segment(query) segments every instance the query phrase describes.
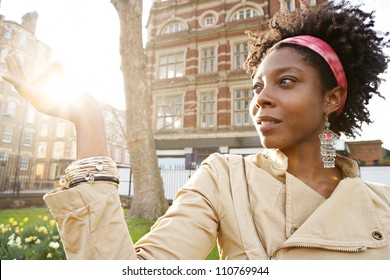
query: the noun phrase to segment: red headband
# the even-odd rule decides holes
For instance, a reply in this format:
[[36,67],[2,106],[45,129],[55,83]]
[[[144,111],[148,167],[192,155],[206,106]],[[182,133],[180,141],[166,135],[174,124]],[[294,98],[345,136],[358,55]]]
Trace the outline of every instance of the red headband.
[[278,43],[289,43],[303,46],[308,48],[312,50],[318,54],[326,61],[333,73],[336,79],[338,84],[344,91],[343,99],[340,107],[337,112],[337,115],[340,115],[345,105],[347,94],[347,81],[344,70],[339,58],[331,46],[327,43],[319,38],[307,35],[298,36],[287,38]]

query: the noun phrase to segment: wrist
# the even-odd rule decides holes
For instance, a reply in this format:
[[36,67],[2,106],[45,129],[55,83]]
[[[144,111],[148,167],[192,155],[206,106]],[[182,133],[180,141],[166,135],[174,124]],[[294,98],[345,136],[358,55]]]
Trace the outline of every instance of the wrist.
[[104,119],[102,113],[99,108],[88,108],[87,110],[83,111],[81,115],[74,118],[74,122],[76,130],[77,140],[77,158],[79,159],[100,156],[108,156],[108,153],[106,139],[105,126]]
[[100,181],[111,182],[119,185],[119,177],[118,170],[116,164],[110,157],[105,156],[96,157],[84,158],[80,160],[76,161],[72,163],[67,167],[65,171],[65,175],[61,177],[60,181],[60,185],[65,185],[69,188],[76,186],[81,183],[87,183],[92,184],[96,181]]

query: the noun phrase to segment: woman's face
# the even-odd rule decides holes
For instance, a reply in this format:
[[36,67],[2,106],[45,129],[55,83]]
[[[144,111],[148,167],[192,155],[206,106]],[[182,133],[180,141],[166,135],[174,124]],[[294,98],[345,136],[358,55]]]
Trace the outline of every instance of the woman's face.
[[254,96],[250,106],[250,113],[255,126],[260,136],[263,146],[267,148],[276,148],[283,151],[290,148],[302,147],[307,144],[315,145],[319,145],[318,135],[324,130],[324,108],[323,95],[321,92],[321,84],[318,71],[314,68],[306,63],[301,54],[292,48],[288,47],[284,47],[271,51],[265,58],[260,65],[253,79]]

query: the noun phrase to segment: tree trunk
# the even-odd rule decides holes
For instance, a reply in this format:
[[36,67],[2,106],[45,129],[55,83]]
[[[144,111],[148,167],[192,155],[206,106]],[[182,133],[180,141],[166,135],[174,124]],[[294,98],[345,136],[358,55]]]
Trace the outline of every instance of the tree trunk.
[[120,41],[121,69],[123,76],[126,101],[126,114],[127,142],[130,155],[134,181],[134,195],[129,213],[129,217],[140,217],[144,218],[155,219],[164,214],[168,206],[165,198],[162,180],[159,170],[152,126],[152,99],[150,94],[146,77],[146,56],[142,41],[142,0],[111,0],[118,14],[120,23]]

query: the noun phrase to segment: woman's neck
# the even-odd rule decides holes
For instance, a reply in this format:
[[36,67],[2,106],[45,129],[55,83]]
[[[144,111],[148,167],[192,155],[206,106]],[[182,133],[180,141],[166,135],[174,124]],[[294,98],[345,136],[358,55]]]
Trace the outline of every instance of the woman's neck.
[[341,171],[337,168],[324,168],[319,145],[317,146],[310,145],[309,147],[297,147],[281,150],[288,158],[288,166],[287,171],[302,181],[327,199],[329,197],[337,186],[342,177]]

